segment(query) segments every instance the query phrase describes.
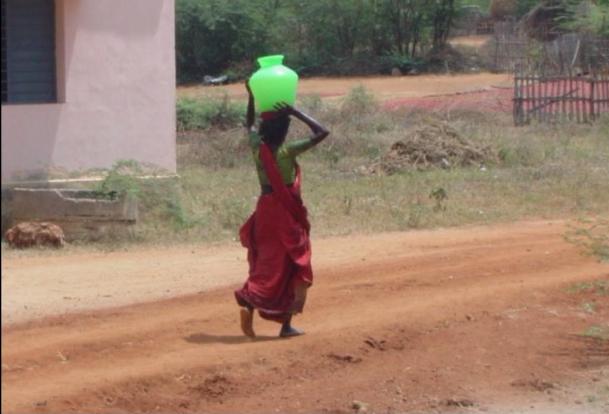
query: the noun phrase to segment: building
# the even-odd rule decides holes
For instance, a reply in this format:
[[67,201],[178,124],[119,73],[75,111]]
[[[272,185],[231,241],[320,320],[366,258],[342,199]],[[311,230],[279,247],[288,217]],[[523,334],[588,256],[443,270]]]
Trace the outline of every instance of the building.
[[91,175],[91,171],[110,168],[117,160],[132,159],[170,174],[176,171],[175,113],[175,0],[2,0],[2,116],[1,139],[2,158],[1,181],[3,187],[28,182],[37,182]]

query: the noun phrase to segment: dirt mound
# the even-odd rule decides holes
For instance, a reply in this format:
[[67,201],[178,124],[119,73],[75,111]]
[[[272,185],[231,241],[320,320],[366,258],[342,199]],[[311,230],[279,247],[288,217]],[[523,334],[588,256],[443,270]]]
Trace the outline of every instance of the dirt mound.
[[478,147],[461,136],[456,130],[446,123],[439,122],[426,125],[415,130],[403,140],[395,142],[387,153],[371,168],[372,172],[390,175],[400,171],[412,169],[425,170],[433,168],[452,168],[457,167],[480,166],[495,159],[495,154],[490,147]]

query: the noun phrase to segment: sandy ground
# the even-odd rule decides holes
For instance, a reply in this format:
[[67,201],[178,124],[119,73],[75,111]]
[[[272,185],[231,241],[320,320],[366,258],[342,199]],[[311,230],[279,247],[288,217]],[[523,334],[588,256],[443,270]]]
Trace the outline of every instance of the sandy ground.
[[68,312],[114,307],[139,302],[167,298],[211,289],[215,287],[233,284],[242,281],[247,271],[247,265],[242,247],[235,243],[219,247],[190,245],[142,249],[133,247],[113,252],[80,252],[56,253],[51,255],[23,253],[7,251],[2,261],[2,325]]
[[449,43],[454,46],[463,46],[470,47],[478,49],[486,45],[493,37],[489,35],[471,35],[469,36],[461,36],[450,39]]
[[82,251],[51,255],[7,254],[2,261],[3,314],[2,373],[2,413],[85,413],[168,412],[197,413],[406,413],[606,413],[609,408],[609,342],[581,334],[591,327],[606,328],[609,320],[609,297],[587,289],[567,291],[576,282],[609,279],[609,267],[584,254],[563,239],[566,223],[539,221],[482,227],[323,239],[314,242],[316,278],[305,313],[296,320],[308,334],[288,340],[276,339],[278,325],[256,319],[257,340],[252,341],[241,336],[231,285],[243,279],[246,270],[243,253],[237,246],[154,248],[139,248],[105,254]]
[[[478,73],[478,74],[438,75],[427,75],[392,77],[388,76],[370,77],[324,78],[313,78],[301,79],[299,85],[299,95],[318,95],[322,97],[339,97],[345,95],[354,87],[361,84],[371,91],[381,100],[385,100],[401,98],[415,98],[433,95],[443,95],[476,91],[491,89],[496,86],[507,87],[512,84],[511,76],[504,74]],[[198,85],[190,86],[183,86],[178,88],[178,96],[193,97],[211,94],[222,94],[226,92],[229,96],[246,99],[247,94],[242,84],[230,84],[232,85],[210,87]]]

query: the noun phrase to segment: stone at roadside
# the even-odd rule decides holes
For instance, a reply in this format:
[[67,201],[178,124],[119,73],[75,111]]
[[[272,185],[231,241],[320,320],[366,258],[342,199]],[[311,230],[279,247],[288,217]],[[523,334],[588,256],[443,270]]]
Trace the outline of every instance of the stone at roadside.
[[11,248],[45,247],[49,247],[60,248],[64,246],[65,242],[64,232],[58,225],[46,222],[24,222],[18,224],[7,231],[5,235],[5,239]]
[[367,413],[369,408],[369,404],[360,401],[354,400],[352,403],[352,409],[356,410],[357,413]]
[[393,69],[392,67],[391,74],[392,76],[397,77],[402,76],[402,73],[400,69],[396,67],[394,67]]

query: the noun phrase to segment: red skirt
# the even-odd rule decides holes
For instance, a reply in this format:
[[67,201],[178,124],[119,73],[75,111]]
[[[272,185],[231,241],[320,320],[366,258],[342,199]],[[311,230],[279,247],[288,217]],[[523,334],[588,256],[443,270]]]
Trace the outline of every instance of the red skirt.
[[298,222],[294,218],[272,194],[260,196],[255,211],[241,228],[240,237],[242,245],[248,249],[249,276],[243,287],[235,292],[236,299],[240,306],[249,306],[258,310],[261,317],[282,323],[293,314],[302,312],[306,295],[302,293],[312,284],[311,249],[308,229]]

